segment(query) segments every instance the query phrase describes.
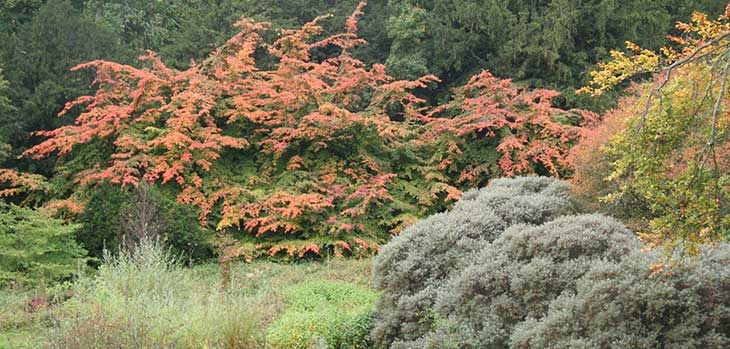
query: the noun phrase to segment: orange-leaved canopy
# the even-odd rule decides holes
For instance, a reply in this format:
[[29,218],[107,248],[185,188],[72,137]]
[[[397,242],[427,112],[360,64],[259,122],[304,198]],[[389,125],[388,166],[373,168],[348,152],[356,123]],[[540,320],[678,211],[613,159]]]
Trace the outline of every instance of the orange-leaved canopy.
[[169,68],[152,51],[141,58],[141,68],[104,61],[88,62],[73,69],[96,68],[96,93],[68,103],[62,113],[78,113],[74,124],[36,133],[48,138],[24,154],[37,159],[59,154],[61,161],[79,160],[77,154],[92,146],[105,155],[101,161],[86,163],[86,169],[72,174],[80,191],[102,182],[132,187],[143,181],[171,188],[179,202],[198,206],[202,224],[214,224],[218,230],[233,232],[239,240],[232,254],[250,256],[286,254],[300,258],[308,254],[363,254],[377,249],[379,244],[423,216],[442,209],[460,197],[462,189],[485,185],[491,177],[541,173],[560,176],[571,173],[565,157],[571,144],[581,135],[584,123],[596,120],[591,112],[557,110],[550,102],[558,93],[547,90],[527,90],[483,71],[456,91],[449,102],[433,108],[414,91],[429,88],[440,81],[434,75],[412,80],[395,80],[380,63],[368,66],[352,55],[352,48],[365,43],[356,35],[357,21],[367,3],[362,2],[346,21],[345,32],[324,37],[319,17],[297,29],[281,31],[277,40],[269,44],[260,35],[269,25],[244,19],[237,24],[241,31],[212,53],[209,58],[182,71]]

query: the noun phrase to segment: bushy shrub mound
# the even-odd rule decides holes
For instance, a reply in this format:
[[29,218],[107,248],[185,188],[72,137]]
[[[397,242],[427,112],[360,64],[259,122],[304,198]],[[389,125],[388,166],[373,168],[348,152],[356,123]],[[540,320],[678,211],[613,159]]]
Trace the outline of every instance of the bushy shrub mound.
[[531,319],[519,325],[512,338],[512,347],[520,348],[730,348],[730,244],[722,243],[712,249],[705,248],[696,259],[689,259],[680,264],[655,272],[650,271],[661,255],[657,253],[636,252],[621,261],[597,263],[577,284],[576,294],[566,293],[551,304],[548,315],[539,320]]
[[51,218],[42,211],[10,205],[0,202],[0,287],[13,285],[32,286],[45,285],[71,277],[86,263],[86,251],[74,240],[74,234],[78,226],[64,223],[61,219]]
[[601,260],[618,261],[623,256],[638,248],[639,243],[621,223],[602,215],[581,215],[577,216],[565,216],[538,226],[517,225],[510,228],[491,244],[463,271],[451,278],[450,282],[440,289],[436,307],[439,314],[449,315],[436,327],[439,335],[448,335],[449,342],[455,343],[459,347],[469,346],[479,348],[495,347],[500,348],[508,347],[513,327],[528,318],[540,318],[544,316],[551,301],[567,290],[574,290],[576,281],[589,270],[590,266]]
[[438,214],[410,227],[381,250],[374,267],[376,287],[383,292],[377,303],[373,337],[381,348],[633,348],[721,348],[730,345],[730,247],[724,245],[705,251],[696,259],[656,269],[662,253],[642,251],[640,242],[623,224],[612,218],[596,214],[576,214],[565,193],[568,188],[563,182],[544,178],[521,178],[495,181],[487,188],[467,193],[451,212]]
[[377,306],[377,320],[373,333],[374,339],[381,345],[389,345],[395,340],[415,340],[429,331],[433,324],[431,310],[434,306],[437,294],[448,278],[461,270],[476,257],[476,253],[483,250],[508,227],[515,224],[538,224],[575,211],[566,193],[569,188],[564,182],[544,177],[526,177],[524,178],[495,180],[488,188],[466,192],[452,211],[431,216],[410,227],[382,248],[374,263],[374,281],[378,289],[383,291]]
[[284,291],[285,298],[289,301],[288,307],[274,323],[268,328],[267,341],[270,347],[286,349],[306,349],[317,347],[343,349],[367,349],[372,347],[369,337],[370,323],[370,314],[377,295],[373,290],[352,284],[323,281],[312,281],[291,287]]

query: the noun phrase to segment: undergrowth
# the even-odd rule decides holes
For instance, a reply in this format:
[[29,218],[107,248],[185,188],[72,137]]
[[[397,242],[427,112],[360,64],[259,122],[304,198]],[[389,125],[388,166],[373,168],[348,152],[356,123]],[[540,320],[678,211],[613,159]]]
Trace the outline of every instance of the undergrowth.
[[276,329],[297,318],[336,320],[327,327],[308,336],[331,348],[365,348],[360,343],[368,343],[369,313],[376,294],[370,288],[370,260],[336,259],[308,263],[282,264],[260,261],[249,264],[233,264],[230,287],[224,291],[219,288],[219,266],[213,263],[188,269],[159,244],[147,243],[133,253],[123,253],[114,257],[107,256],[97,273],[57,287],[40,291],[0,290],[0,305],[3,309],[0,319],[0,348],[283,348],[277,338],[284,338]]

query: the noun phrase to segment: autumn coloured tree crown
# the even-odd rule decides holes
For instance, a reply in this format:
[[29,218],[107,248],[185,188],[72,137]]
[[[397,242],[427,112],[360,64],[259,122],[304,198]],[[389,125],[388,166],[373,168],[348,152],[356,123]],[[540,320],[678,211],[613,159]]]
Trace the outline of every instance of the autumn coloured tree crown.
[[[219,231],[232,233],[239,242],[228,246],[228,254],[252,256],[282,252],[303,258],[307,253],[359,254],[369,251],[423,215],[443,208],[460,197],[462,189],[486,184],[493,176],[541,173],[559,176],[569,173],[565,156],[570,145],[581,135],[582,125],[597,119],[591,112],[557,110],[550,102],[559,93],[547,90],[529,90],[483,72],[455,91],[450,101],[432,109],[414,91],[438,84],[438,78],[428,75],[415,80],[395,80],[380,63],[367,66],[351,54],[353,48],[365,42],[357,36],[358,17],[366,3],[362,1],[346,22],[344,33],[323,36],[319,17],[297,29],[283,30],[271,44],[261,37],[269,25],[244,19],[237,24],[241,31],[203,60],[182,71],[167,67],[152,51],[140,58],[141,68],[100,60],[79,65],[73,70],[96,69],[95,93],[69,102],[61,113],[77,115],[73,124],[35,133],[47,139],[23,154],[37,159],[59,154],[59,170],[72,171],[73,185],[83,189],[102,182],[131,187],[141,182],[155,183],[177,192],[177,201],[199,207],[201,224],[214,224]],[[98,158],[77,156],[81,149],[94,149]]]
[[578,158],[587,165],[577,164],[577,182],[584,192],[596,192],[595,188],[602,188],[595,195],[612,204],[618,204],[650,246],[664,246],[669,250],[677,248],[695,255],[702,245],[728,239],[730,228],[730,210],[727,193],[730,189],[730,140],[730,105],[728,97],[728,75],[730,68],[730,4],[716,21],[696,11],[688,23],[679,22],[675,27],[682,35],[670,35],[668,45],[656,53],[628,42],[629,54],[613,50],[611,60],[599,65],[590,84],[578,92],[599,94],[641,74],[651,73],[652,80],[634,86],[635,95],[624,100],[617,109],[609,113],[606,122],[576,147]]

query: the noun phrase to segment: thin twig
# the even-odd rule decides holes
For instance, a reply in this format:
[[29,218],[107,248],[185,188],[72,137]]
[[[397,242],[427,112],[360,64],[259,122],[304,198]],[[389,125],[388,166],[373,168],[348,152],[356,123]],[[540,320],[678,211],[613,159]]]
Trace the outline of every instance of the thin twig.
[[[673,70],[686,64],[693,61],[701,52],[723,40],[730,37],[730,31],[710,40],[704,44],[698,47],[688,55],[679,60],[675,61],[664,69],[665,73],[664,78],[658,87],[652,88],[647,99],[647,101],[638,126],[635,132],[636,136],[643,127],[647,115],[648,115],[652,100],[654,96],[658,96],[660,100],[659,106],[660,110],[662,101],[661,96],[661,91],[671,79]],[[702,55],[704,56],[709,55],[708,54]]]

